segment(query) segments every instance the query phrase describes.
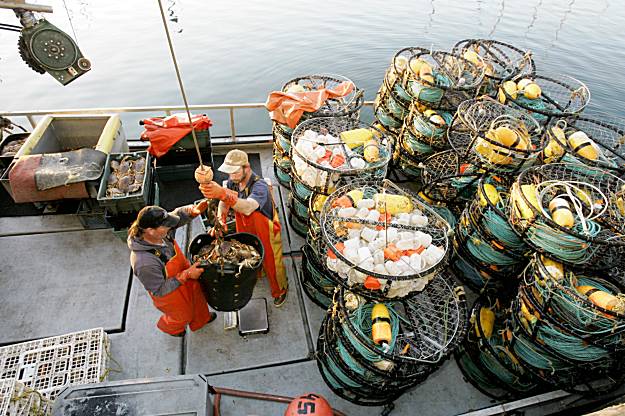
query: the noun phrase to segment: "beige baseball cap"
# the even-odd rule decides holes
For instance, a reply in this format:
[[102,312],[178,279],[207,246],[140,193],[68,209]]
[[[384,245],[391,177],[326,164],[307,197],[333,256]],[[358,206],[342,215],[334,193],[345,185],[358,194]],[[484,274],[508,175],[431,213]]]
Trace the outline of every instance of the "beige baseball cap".
[[243,151],[237,149],[233,149],[227,153],[223,164],[217,169],[220,171],[229,174],[233,173],[240,169],[243,166],[248,165],[248,155]]

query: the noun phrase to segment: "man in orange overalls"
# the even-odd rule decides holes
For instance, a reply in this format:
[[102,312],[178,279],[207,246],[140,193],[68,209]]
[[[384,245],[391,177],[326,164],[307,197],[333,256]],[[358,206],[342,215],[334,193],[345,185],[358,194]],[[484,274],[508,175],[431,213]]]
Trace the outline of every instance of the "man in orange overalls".
[[225,219],[228,211],[231,207],[235,212],[236,226],[236,232],[246,232],[258,236],[264,246],[264,253],[263,268],[269,281],[274,304],[277,308],[282,306],[286,300],[288,287],[288,281],[282,259],[281,227],[269,185],[251,170],[246,152],[236,149],[228,152],[223,163],[218,170],[229,175],[226,189],[213,181],[200,185],[200,190],[207,199],[219,199],[218,219],[225,227]]
[[131,250],[130,259],[132,270],[150,295],[156,308],[163,313],[156,325],[160,330],[172,336],[181,337],[185,335],[187,324],[191,331],[196,331],[215,319],[216,313],[210,312],[198,280],[204,270],[196,264],[191,265],[174,239],[175,229],[188,223],[196,216],[206,209],[208,203],[204,202],[195,206],[191,205],[180,207],[170,213],[158,206],[146,206],[139,212],[136,220],[129,229],[128,246]]

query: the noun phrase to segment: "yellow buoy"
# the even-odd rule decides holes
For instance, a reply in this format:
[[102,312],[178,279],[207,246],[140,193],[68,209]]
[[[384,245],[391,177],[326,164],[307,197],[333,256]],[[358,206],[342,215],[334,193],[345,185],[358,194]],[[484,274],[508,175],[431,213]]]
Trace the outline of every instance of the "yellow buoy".
[[563,129],[557,126],[553,126],[548,132],[548,137],[549,139],[548,144],[545,148],[544,153],[547,162],[557,159],[564,155],[565,151],[562,146],[566,143],[566,137]]
[[[421,67],[425,65],[429,66],[429,64],[424,60],[420,58],[413,58],[415,57],[411,58],[409,62],[409,66],[411,70],[415,75],[419,75]],[[430,67],[430,71],[431,73],[431,69]]]
[[[523,219],[528,220],[534,217],[535,215],[532,207],[539,211],[541,210],[538,200],[538,195],[536,187],[530,184],[521,185],[520,193],[518,183],[514,183],[511,192],[511,199],[514,201],[513,208],[517,216]],[[526,203],[526,198],[529,203]]]
[[313,203],[313,210],[317,212],[321,212],[323,205],[327,199],[329,197],[328,196],[321,194],[314,194],[316,195]]
[[464,51],[463,58],[477,66],[480,66],[481,64],[479,56],[476,52],[471,50]]
[[373,139],[364,144],[364,158],[367,162],[372,163],[378,161],[380,158],[380,152],[377,140]]
[[517,90],[523,90],[525,87],[534,82],[530,79],[526,78],[522,79],[517,83]]
[[401,56],[401,55],[394,58],[394,66],[396,70],[400,73],[404,72],[408,65],[408,59],[404,56]]
[[594,304],[606,310],[621,313],[625,312],[625,301],[621,298],[604,291],[599,290],[599,289],[589,285],[576,286],[576,290],[583,295],[584,295]]
[[413,211],[413,205],[411,200],[407,196],[392,194],[388,194],[376,193],[373,198],[375,202],[375,206],[378,211],[383,214],[387,212],[393,215],[401,213],[409,213]]
[[540,260],[548,274],[557,281],[561,281],[564,277],[564,269],[562,264],[551,259],[541,255]]
[[389,345],[392,340],[392,332],[390,314],[387,307],[381,303],[376,303],[371,310],[372,330],[372,339],[376,345]]
[[540,97],[542,93],[541,89],[538,84],[533,83],[529,83],[531,84],[526,85],[523,91],[524,91],[524,96],[529,99],[536,99]]
[[495,313],[489,308],[485,307],[481,307],[479,314],[479,320],[481,331],[477,328],[477,321],[476,324],[476,334],[480,337],[482,333],[486,339],[489,339],[492,335],[494,327]]
[[286,91],[288,93],[302,93],[306,91],[304,87],[298,84],[294,84],[290,86],[289,86]]
[[568,201],[562,198],[557,197],[551,200],[549,204],[549,209],[551,213],[553,220],[559,225],[566,228],[572,228],[575,222],[573,214],[570,208],[570,205]]
[[439,115],[436,111],[429,109],[428,109],[423,112],[424,116],[433,124],[440,127],[444,126],[446,123],[443,117]]
[[354,149],[355,148],[363,145],[374,138],[373,132],[369,129],[365,128],[360,128],[341,132],[339,137],[343,142],[347,144],[350,149]]
[[599,150],[597,146],[585,133],[581,131],[577,131],[569,136],[568,142],[574,153],[578,154],[580,156],[589,160],[597,160],[599,156]]
[[478,193],[480,205],[484,207],[488,205],[488,200],[493,205],[497,205],[500,199],[499,193],[495,186],[491,184],[484,184],[483,188],[478,186]]
[[505,81],[502,85],[504,92],[513,99],[517,99],[517,87],[515,82],[513,81]]

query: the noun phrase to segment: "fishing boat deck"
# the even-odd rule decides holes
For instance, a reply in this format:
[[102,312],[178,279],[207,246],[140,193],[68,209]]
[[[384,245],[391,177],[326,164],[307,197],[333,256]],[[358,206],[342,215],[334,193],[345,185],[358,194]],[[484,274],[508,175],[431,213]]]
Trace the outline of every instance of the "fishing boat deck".
[[[292,230],[285,218],[287,191],[278,185],[273,172],[271,146],[266,142],[239,146],[248,152],[259,156],[261,174],[272,179],[275,199],[278,204],[283,228],[284,261],[288,274],[290,290],[286,303],[280,308],[274,308],[266,279],[258,281],[253,297],[268,299],[269,333],[241,337],[236,330],[224,330],[224,315],[220,313],[217,321],[183,338],[170,337],[158,330],[155,325],[160,315],[138,280],[133,278],[129,267],[127,246],[108,230],[85,230],[75,215],[55,215],[0,218],[0,292],[4,294],[0,307],[0,344],[3,345],[103,326],[110,336],[112,359],[109,380],[162,377],[198,373],[207,376],[209,383],[215,386],[291,396],[313,391],[322,394],[337,409],[349,415],[380,415],[383,409],[379,407],[360,407],[338,397],[324,383],[314,359],[317,335],[325,311],[309,300],[302,290],[298,277],[301,272],[301,248],[305,241]],[[561,411],[580,397],[560,392],[554,392],[520,403],[502,404],[484,395],[464,380],[453,358],[424,382],[396,401],[392,415],[454,415],[485,409],[471,414],[480,415],[497,414],[523,407],[526,415],[541,415]],[[284,410],[284,404],[227,397],[221,400],[222,415],[280,415]],[[200,218],[176,233],[181,247],[187,247],[193,236],[206,232]],[[214,147],[214,155],[225,154],[232,146]]]

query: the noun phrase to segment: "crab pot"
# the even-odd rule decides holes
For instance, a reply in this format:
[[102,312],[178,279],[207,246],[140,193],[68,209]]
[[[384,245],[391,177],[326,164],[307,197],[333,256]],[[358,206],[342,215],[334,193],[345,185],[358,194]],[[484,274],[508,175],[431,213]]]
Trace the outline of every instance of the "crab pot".
[[336,284],[327,278],[324,274],[324,270],[312,250],[307,244],[302,247],[302,278],[301,282],[305,293],[313,302],[324,309],[327,309],[331,302]]
[[452,147],[462,160],[468,160],[485,171],[508,175],[514,175],[528,167],[538,163],[541,153],[545,147],[542,127],[525,111],[512,108],[489,98],[465,101],[460,105],[451,125],[447,132],[448,140]]
[[[597,300],[591,293],[590,298],[575,288],[577,286],[591,286],[618,298],[625,290],[622,281],[614,280],[607,280],[602,277],[571,272],[568,268],[539,255],[535,255],[529,267],[525,270],[518,293],[519,301],[525,320],[530,319],[533,326],[549,325],[583,341],[589,348],[598,347],[614,353],[622,354],[625,350],[625,314],[617,308],[606,309],[606,304],[594,303],[590,300]],[[532,319],[531,314],[535,315],[537,320]],[[565,276],[573,277],[565,280]],[[612,297],[603,295],[609,299]]]
[[324,117],[308,120],[298,125],[292,136],[292,165],[293,179],[313,192],[329,195],[338,187],[353,180],[362,178],[381,179],[385,177],[391,154],[390,144],[384,132],[375,127],[347,117]]
[[420,295],[400,303],[388,302],[384,304],[389,310],[393,338],[386,349],[373,341],[371,316],[374,305],[342,288],[335,293],[333,311],[326,316],[321,328],[318,340],[318,360],[320,369],[327,384],[335,393],[355,403],[364,404],[375,402],[382,403],[393,401],[406,390],[422,382],[440,366],[464,336],[466,329],[466,303],[461,289],[450,287],[444,277],[440,276]]
[[[498,92],[498,100],[515,108],[527,111],[543,127],[555,118],[569,117],[579,115],[590,102],[590,91],[584,83],[570,76],[559,74],[536,74],[525,78],[518,77],[512,80],[504,81],[500,86]],[[530,90],[525,83],[538,85]]]
[[410,94],[413,100],[430,109],[454,112],[460,103],[475,96],[482,84],[485,70],[481,58],[477,56],[478,66],[463,57],[444,51],[421,51],[411,57],[401,82],[402,88]]
[[474,197],[479,179],[481,175],[476,165],[474,160],[462,158],[457,153],[452,150],[446,150],[432,155],[423,161],[421,172],[421,179],[423,186],[421,194],[427,201],[433,204],[443,204],[451,208],[457,207],[460,212],[465,204]]
[[466,39],[458,42],[452,49],[452,53],[461,56],[475,64],[484,68],[484,79],[480,91],[481,95],[497,96],[497,87],[502,81],[511,79],[531,77],[536,73],[535,64],[529,51],[525,51],[514,46],[506,43],[490,39]]
[[605,114],[596,113],[590,118],[585,112],[584,116],[566,119],[553,119],[546,128],[545,141],[547,145],[543,151],[542,158],[546,163],[554,163],[559,162],[581,164],[610,170],[618,176],[625,174],[625,151],[622,140],[625,135],[625,120]]
[[517,362],[499,334],[505,327],[510,299],[505,300],[499,296],[495,296],[495,291],[485,291],[476,301],[472,309],[470,319],[471,326],[456,356],[456,360],[461,370],[465,376],[474,386],[487,395],[494,398],[511,400],[545,391],[546,386],[537,378]]
[[[225,263],[223,267],[219,265],[201,264],[204,270],[199,280],[208,304],[216,310],[225,312],[236,311],[244,307],[251,299],[258,275],[262,267],[262,261],[264,257],[264,248],[259,238],[253,234],[245,233],[237,233],[224,236],[225,241],[234,240],[254,247],[261,256],[261,260],[257,266],[253,268],[241,267],[237,264]],[[211,243],[215,238],[207,234],[200,234],[193,239],[189,248],[190,255],[195,256],[201,248]]]
[[370,299],[400,299],[411,296],[423,290],[435,275],[447,265],[450,229],[448,223],[415,195],[398,187],[390,181],[361,181],[353,182],[340,188],[325,201],[321,215],[321,227],[323,238],[320,248],[324,265],[333,279],[353,291]]
[[625,267],[625,182],[604,169],[575,164],[549,164],[530,168],[522,172],[512,186],[510,192],[509,223],[530,248],[577,270],[587,270],[591,272]]
[[524,318],[518,298],[513,302],[511,315],[506,325],[506,331],[508,339],[507,344],[514,357],[528,372],[545,383],[553,387],[581,394],[592,395],[611,391],[621,385],[623,381],[623,363],[620,355],[610,355],[599,357],[592,357],[593,353],[588,352],[592,360],[581,362],[573,360],[556,347],[553,339],[544,339],[532,328],[523,321]]

